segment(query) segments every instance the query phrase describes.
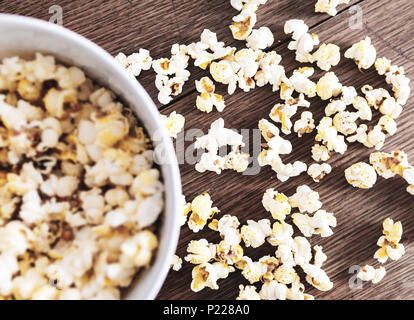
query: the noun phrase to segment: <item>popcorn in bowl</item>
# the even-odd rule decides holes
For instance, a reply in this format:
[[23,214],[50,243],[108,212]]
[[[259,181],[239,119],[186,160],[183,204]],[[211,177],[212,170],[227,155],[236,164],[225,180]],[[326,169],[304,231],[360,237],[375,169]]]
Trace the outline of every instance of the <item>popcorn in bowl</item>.
[[[159,171],[153,163],[153,152],[149,138],[130,110],[117,100],[112,92],[95,84],[77,67],[67,67],[56,62],[54,58],[37,53],[33,60],[25,60],[18,57],[4,58],[0,67],[2,76],[0,124],[3,140],[1,166],[8,169],[0,186],[0,259],[1,273],[0,296],[13,299],[120,299],[121,289],[129,286],[138,272],[150,264],[158,245],[157,222],[164,205],[164,188]],[[14,102],[6,97],[12,95],[18,97]]]

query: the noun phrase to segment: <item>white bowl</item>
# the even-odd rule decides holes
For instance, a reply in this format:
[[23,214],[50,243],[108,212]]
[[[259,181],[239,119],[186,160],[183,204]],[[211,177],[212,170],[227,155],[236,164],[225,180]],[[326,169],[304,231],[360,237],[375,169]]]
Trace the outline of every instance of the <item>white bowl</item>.
[[164,151],[163,162],[160,166],[165,187],[165,209],[162,216],[161,229],[159,233],[159,247],[153,262],[151,266],[139,275],[130,288],[126,290],[125,299],[154,299],[161,287],[169,270],[172,257],[175,251],[179,235],[178,208],[181,185],[178,166],[172,142],[160,120],[158,110],[149,96],[140,84],[119,67],[113,57],[97,45],[83,37],[65,28],[38,19],[6,14],[0,14],[0,58],[15,55],[23,57],[32,57],[35,52],[51,54],[63,63],[80,67],[90,77],[117,94],[125,104],[132,108],[145,127],[151,138],[157,132],[157,141],[153,141],[155,148],[162,147]]

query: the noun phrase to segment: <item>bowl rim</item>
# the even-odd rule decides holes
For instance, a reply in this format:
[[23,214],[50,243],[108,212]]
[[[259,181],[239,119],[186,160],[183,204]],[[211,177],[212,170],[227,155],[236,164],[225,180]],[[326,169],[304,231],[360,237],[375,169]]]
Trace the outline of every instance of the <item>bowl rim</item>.
[[[102,60],[106,68],[117,75],[121,81],[122,86],[126,86],[142,102],[157,133],[157,141],[154,141],[154,148],[162,144],[166,163],[160,164],[164,185],[164,209],[161,218],[161,227],[159,233],[159,246],[150,266],[145,270],[141,271],[138,282],[127,288],[128,293],[124,299],[137,299],[150,300],[156,297],[166,278],[170,267],[172,257],[175,253],[180,233],[179,214],[179,202],[182,194],[180,172],[172,140],[169,135],[161,120],[159,111],[149,95],[138,80],[128,74],[115,60],[113,56],[92,41],[77,33],[59,25],[35,18],[12,14],[0,13],[0,29],[2,24],[9,24],[29,29],[33,31],[39,31],[52,34],[61,38],[65,41],[74,43],[91,54]],[[143,286],[141,292],[133,294],[134,286]],[[146,123],[140,119],[143,125],[147,127]],[[153,132],[147,129],[151,136]],[[130,109],[135,109],[133,105]],[[33,53],[38,50],[34,49]]]

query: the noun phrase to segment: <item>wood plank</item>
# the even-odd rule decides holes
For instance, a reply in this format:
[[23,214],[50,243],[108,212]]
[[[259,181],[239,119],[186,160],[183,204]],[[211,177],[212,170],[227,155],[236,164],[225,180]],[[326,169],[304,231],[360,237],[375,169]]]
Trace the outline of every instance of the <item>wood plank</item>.
[[[184,192],[189,200],[201,192],[209,191],[215,204],[222,211],[218,216],[225,214],[236,215],[243,224],[249,219],[255,220],[272,217],[261,206],[261,197],[267,188],[272,187],[288,195],[293,194],[297,186],[305,183],[319,192],[325,209],[334,212],[338,220],[334,235],[328,238],[312,237],[310,241],[313,245],[322,244],[328,257],[325,268],[335,285],[332,291],[325,293],[306,287],[318,299],[413,299],[414,261],[413,253],[414,222],[412,218],[414,203],[412,196],[405,191],[406,182],[397,178],[386,180],[379,177],[376,186],[369,190],[356,189],[346,183],[343,172],[351,164],[360,161],[368,161],[369,154],[375,151],[354,143],[344,155],[336,155],[329,160],[334,171],[317,185],[305,174],[281,184],[269,168],[263,168],[259,175],[246,176],[231,172],[224,172],[219,176],[212,172],[202,174],[195,172],[193,165],[186,164],[180,165]],[[414,52],[414,41],[411,34],[414,26],[412,4],[407,1],[365,2],[361,4],[364,20],[364,30],[353,30],[348,27],[349,12],[345,12],[315,27],[311,31],[318,34],[321,40],[339,44],[343,52],[353,43],[369,34],[380,56],[386,56],[396,63],[404,66],[409,77],[414,79],[414,62],[410,59]],[[228,106],[222,113],[203,114],[194,108],[195,92],[162,111],[165,115],[175,109],[187,118],[186,129],[199,128],[206,132],[211,122],[223,116],[227,127],[255,129],[260,118],[267,117],[271,107],[280,100],[268,87],[254,90],[248,93],[238,91],[232,96],[224,95]],[[381,234],[381,222],[388,216],[402,221],[404,232],[402,241],[406,247],[407,252],[399,261],[386,263],[387,275],[381,283],[374,285],[365,283],[362,290],[350,290],[348,283],[351,276],[348,272],[350,266],[370,264],[378,265],[373,258],[377,240]],[[237,295],[238,284],[248,284],[238,272],[221,282],[219,291],[204,290],[195,294],[189,290],[192,265],[184,263],[183,268],[177,273],[171,271],[159,295],[158,299],[210,299],[213,294],[215,299],[234,299]],[[397,119],[399,130],[396,135],[388,138],[383,150],[387,152],[397,148],[403,149],[414,163],[414,147],[411,140],[414,133],[412,123],[414,116],[410,109],[414,100],[411,96],[401,117]],[[344,85],[353,85],[359,88],[366,83],[377,87],[386,86],[384,79],[372,71],[360,73],[353,62],[343,58],[339,66],[333,68]],[[299,139],[292,134],[289,138],[295,151],[284,159],[288,161],[301,160],[311,164],[310,150],[314,137],[314,133]],[[220,240],[217,233],[207,229],[195,235],[185,226],[182,230],[177,253],[183,258],[189,240],[204,238],[216,243]],[[282,63],[288,71],[299,66],[285,45],[278,49],[283,58]],[[256,249],[248,248],[245,253],[255,259],[275,252],[275,247],[265,245]],[[313,98],[311,109],[316,119],[321,119],[326,103]],[[185,147],[189,146],[192,142],[186,142]],[[320,71],[313,78],[318,79]],[[220,93],[225,91],[219,87]]]

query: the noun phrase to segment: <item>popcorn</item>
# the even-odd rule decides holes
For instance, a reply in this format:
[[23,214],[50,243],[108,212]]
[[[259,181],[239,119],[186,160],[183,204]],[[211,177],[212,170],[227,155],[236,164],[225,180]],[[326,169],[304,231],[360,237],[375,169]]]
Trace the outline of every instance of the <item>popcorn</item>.
[[394,135],[397,131],[397,124],[393,118],[388,115],[384,115],[379,119],[378,124],[382,129],[384,131],[391,135]]
[[384,75],[390,70],[391,66],[391,60],[390,60],[385,57],[381,57],[383,58],[377,58],[375,62],[375,68],[377,71],[379,75]]
[[289,248],[291,247],[291,243],[293,240],[292,238],[293,234],[293,228],[290,224],[283,222],[285,221],[279,222],[278,221],[273,224],[272,231],[272,233],[268,239],[268,242],[273,246],[281,246],[279,245],[287,244]]
[[205,263],[198,265],[194,267],[192,272],[192,276],[191,291],[198,292],[202,290],[206,287],[208,287],[214,290],[218,290],[219,288],[217,282],[219,279],[223,279],[227,278],[230,272],[234,272],[235,270],[233,267],[229,266],[224,263],[220,262],[211,263]]
[[192,43],[187,47],[188,53],[194,61],[194,65],[199,67],[205,70],[209,66],[212,61],[222,59],[227,56],[233,54],[236,48],[229,47],[225,47],[224,42],[219,42],[215,33],[212,32],[208,29],[204,29],[200,37],[200,42]]
[[279,264],[278,259],[269,256],[265,256],[260,259],[254,262],[248,257],[244,256],[240,261],[235,264],[238,269],[242,270],[242,275],[252,284],[256,282],[261,281],[271,280],[275,277],[273,273]]
[[121,52],[114,59],[124,68],[125,68],[128,73],[129,74],[135,77],[139,76],[142,70],[150,70],[152,63],[152,59],[149,51],[141,48],[138,53],[134,53],[128,56]]
[[372,117],[372,112],[370,107],[366,99],[362,97],[358,96],[355,99],[355,101],[353,103],[354,108],[358,110],[360,119],[362,120],[366,120],[371,121]]
[[334,66],[335,66],[339,64],[340,60],[340,49],[337,45],[331,44],[326,44],[324,42],[312,56],[312,61],[313,61],[317,62],[317,66],[321,69],[325,71],[329,71],[333,65]]
[[225,242],[226,241],[222,241],[217,245],[216,246],[216,255],[215,259],[220,262],[223,262],[229,265],[232,265],[238,263],[243,257],[243,249],[240,245],[236,244],[237,245],[231,245]]
[[282,81],[286,78],[285,71],[284,67],[279,64],[282,60],[281,56],[274,51],[270,51],[272,52],[262,53],[259,59],[259,69],[256,73],[254,77],[257,86],[261,87],[267,84],[272,85],[272,90],[275,91],[279,90]]
[[386,82],[391,85],[393,90],[396,101],[399,105],[405,105],[410,95],[411,90],[410,85],[410,79],[405,76],[405,72],[403,67],[399,67],[395,65],[391,65],[386,73]]
[[191,214],[188,220],[188,227],[194,232],[198,232],[203,229],[208,219],[212,218],[213,215],[219,211],[216,207],[212,207],[213,203],[209,194],[205,193],[197,196],[191,203]]
[[328,291],[332,289],[333,288],[333,284],[330,280],[325,271],[318,267],[314,265],[310,264],[305,264],[301,266],[304,272],[307,274],[306,279],[307,282],[319,290],[324,291]]
[[[202,172],[207,170],[217,172],[215,173],[220,174],[222,170],[231,169],[241,173],[246,170],[249,164],[249,154],[241,152],[239,148],[244,146],[243,140],[243,136],[230,129],[224,128],[224,120],[220,118],[211,124],[208,134],[197,138],[195,145],[196,149],[200,148],[207,149],[208,153],[203,153],[200,160],[195,167],[197,171]],[[226,145],[232,146],[232,151],[224,157],[218,155],[219,148]]]
[[171,137],[176,138],[177,138],[177,134],[183,129],[185,122],[185,118],[180,114],[176,113],[176,111],[172,111],[169,116],[161,115],[161,118],[164,123],[164,125],[168,132]]
[[292,34],[292,39],[295,41],[291,41],[288,45],[288,50],[296,50],[296,60],[303,63],[309,62],[313,62],[313,58],[311,52],[315,46],[319,44],[319,40],[317,35],[307,33],[309,29],[303,20],[292,19],[287,21],[284,26],[284,30],[285,34]]
[[171,49],[171,59],[163,58],[152,61],[152,67],[156,73],[156,77],[155,84],[158,90],[159,90],[158,99],[162,104],[167,104],[172,101],[173,97],[178,95],[182,92],[182,88],[185,82],[189,79],[190,73],[187,69],[189,57],[187,54],[189,49],[184,45],[174,44]]
[[172,259],[171,266],[170,266],[172,270],[177,271],[179,271],[182,267],[182,260],[179,256],[175,255],[173,255]]
[[181,195],[180,200],[180,208],[181,208],[180,212],[182,212],[182,215],[180,217],[180,226],[183,226],[187,221],[187,217],[189,213],[191,210],[191,203],[187,203],[186,199],[184,195]]
[[218,220],[217,229],[219,232],[221,237],[227,245],[238,245],[241,241],[241,236],[238,227],[240,224],[236,216],[224,215],[223,217]]
[[215,91],[215,86],[212,80],[208,77],[204,77],[195,82],[196,88],[200,95],[197,96],[196,102],[196,106],[200,111],[208,113],[212,111],[214,106],[216,107],[217,111],[221,112],[225,109],[225,104],[224,100],[222,96],[214,93]]
[[384,267],[380,267],[376,269],[373,267],[369,265],[365,265],[365,266],[361,268],[357,275],[358,278],[363,281],[372,281],[373,285],[381,281],[384,277],[386,273],[386,271]]
[[253,29],[251,33],[246,39],[246,46],[249,48],[256,50],[263,50],[273,45],[274,39],[273,35],[271,31],[268,27],[262,27],[258,29]]
[[289,215],[291,211],[291,205],[289,204],[288,197],[283,194],[284,193],[279,193],[272,188],[267,189],[262,198],[262,203],[265,209],[272,214],[272,217],[277,220],[284,221],[287,215]]
[[231,6],[237,10],[241,11],[242,10],[247,10],[252,12],[256,12],[258,10],[259,6],[264,4],[268,1],[266,0],[230,0],[230,2]]
[[295,269],[291,268],[293,267],[286,266],[282,264],[275,270],[274,275],[274,279],[280,283],[285,284],[289,284],[293,283],[297,275]]
[[312,154],[312,158],[316,161],[325,161],[329,160],[330,156],[330,152],[327,147],[323,145],[315,144],[312,148],[311,150]]
[[280,283],[275,280],[271,280],[273,281],[268,281],[264,283],[259,293],[262,300],[285,300],[287,299],[288,291],[288,287],[284,284]]
[[214,259],[216,255],[216,251],[217,247],[215,245],[211,244],[205,239],[201,239],[199,240],[192,240],[188,245],[187,249],[188,255],[184,257],[185,260],[193,264],[203,264],[209,262]]
[[384,144],[385,140],[385,135],[382,131],[382,127],[378,125],[376,125],[372,130],[368,132],[366,141],[363,144],[369,148],[373,148],[373,146],[376,150],[380,150]]
[[229,56],[224,59],[217,62],[212,62],[210,65],[210,73],[214,80],[217,82],[228,85],[228,94],[233,94],[237,86],[237,83],[239,79],[238,74],[237,74],[240,69],[240,65],[234,61],[234,57]]
[[394,223],[393,219],[387,218],[383,223],[383,234],[385,234],[378,239],[377,245],[381,247],[376,252],[374,256],[380,263],[385,263],[389,258],[392,260],[396,260],[400,259],[405,252],[404,244],[398,243],[401,239],[402,233],[402,226],[401,222]]
[[324,210],[319,210],[311,217],[305,214],[297,213],[292,214],[293,222],[299,229],[305,237],[310,237],[314,234],[319,234],[323,237],[330,237],[333,233],[330,227],[336,227],[336,219],[332,213],[327,212]]
[[244,242],[246,247],[250,247],[256,248],[264,244],[266,237],[270,236],[272,232],[270,225],[270,221],[267,219],[263,219],[258,221],[248,220],[247,225],[243,225],[241,229],[241,236]]
[[359,112],[340,111],[334,116],[333,120],[333,124],[337,130],[339,132],[345,135],[345,136],[349,135],[353,133],[357,130],[358,125],[357,127],[356,121],[360,116]]
[[317,134],[315,138],[316,141],[322,141],[325,147],[330,151],[334,151],[339,153],[344,154],[347,149],[347,146],[344,140],[344,136],[340,135],[337,130],[335,126],[332,126],[333,122],[332,118],[328,117],[323,117],[316,128],[317,130]]
[[355,187],[359,188],[366,189],[372,188],[376,181],[377,175],[374,168],[368,164],[364,162],[359,162],[354,164],[345,170],[345,177],[348,183]]
[[330,173],[332,169],[330,165],[326,163],[318,164],[319,163],[315,163],[308,167],[308,171],[307,172],[310,177],[316,182],[321,182],[319,181],[325,177],[325,175],[326,175]]
[[236,300],[261,300],[261,299],[260,295],[256,292],[256,288],[257,287],[245,285],[247,286],[240,285],[239,288],[239,294]]
[[406,153],[402,151],[398,150],[393,150],[390,154],[381,152],[375,152],[370,155],[370,162],[373,167],[378,174],[382,177],[386,179],[393,177],[396,174],[403,175],[404,171],[409,168],[409,166]]
[[365,39],[355,44],[344,53],[345,58],[353,59],[358,66],[359,69],[368,69],[375,63],[376,59],[376,51],[375,47],[371,43],[370,37],[366,37]]
[[[313,75],[314,69],[310,67],[304,67],[294,70],[292,76],[286,81],[288,85],[292,87],[297,92],[305,95],[310,98],[316,96],[316,84],[308,78]],[[302,105],[307,107],[310,105]]]
[[324,254],[322,250],[323,250],[322,246],[317,245],[315,246],[314,247],[314,265],[320,268],[322,267],[323,263],[327,260],[327,256]]
[[233,22],[230,26],[231,31],[233,35],[233,38],[239,40],[246,40],[252,32],[253,28],[256,23],[257,19],[256,13],[245,9],[244,9],[237,15],[232,18]]
[[336,7],[341,4],[349,4],[349,0],[318,0],[316,4],[315,5],[315,12],[317,12],[326,13],[334,17],[337,13],[337,11]]
[[316,85],[316,92],[319,97],[323,100],[327,100],[340,94],[342,89],[342,86],[334,72],[326,72],[325,75],[320,78]]
[[289,197],[289,202],[292,208],[298,208],[300,212],[306,212],[313,213],[321,208],[322,204],[319,200],[319,194],[311,189],[306,185],[303,185],[296,188],[296,193]]
[[262,54],[261,50],[245,49],[240,50],[236,52],[232,58],[234,59],[233,64],[238,67],[237,75],[239,87],[246,92],[255,87],[255,82],[253,79],[259,68],[259,61]]
[[302,137],[304,133],[311,133],[314,129],[315,127],[312,113],[308,111],[302,112],[301,117],[301,118],[295,122],[294,127],[294,132],[298,133],[298,137]]

